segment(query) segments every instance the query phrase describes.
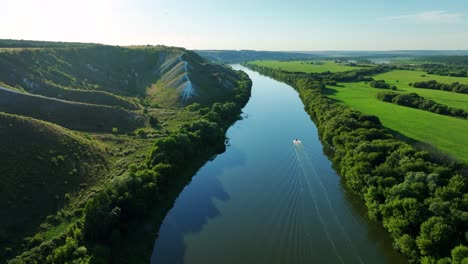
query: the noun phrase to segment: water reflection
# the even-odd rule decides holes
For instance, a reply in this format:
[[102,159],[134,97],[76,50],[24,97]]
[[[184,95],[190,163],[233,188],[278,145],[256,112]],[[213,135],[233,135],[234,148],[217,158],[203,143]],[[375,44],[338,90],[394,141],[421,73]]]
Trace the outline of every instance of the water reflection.
[[[227,201],[230,199],[229,194],[225,192],[221,183],[217,177],[223,174],[223,171],[234,167],[241,166],[245,163],[245,154],[241,152],[235,147],[229,146],[226,152],[209,162],[197,172],[189,185],[185,187],[176,201],[177,210],[170,210],[161,226],[155,246],[158,250],[154,250],[151,259],[151,263],[183,263],[186,246],[184,239],[185,234],[200,232],[205,223],[209,220],[220,215],[219,211],[214,204],[214,200]],[[158,254],[158,252],[164,252],[164,254]]]
[[[151,262],[156,263],[296,263],[403,263],[407,260],[397,254],[386,234],[379,225],[369,220],[362,201],[350,193],[332,167],[318,138],[317,129],[306,113],[297,93],[290,87],[246,69],[253,82],[252,97],[244,111],[248,118],[237,122],[228,132],[231,146],[226,151],[204,166],[183,191],[166,217],[155,245]],[[297,138],[301,141],[300,147],[292,141]]]

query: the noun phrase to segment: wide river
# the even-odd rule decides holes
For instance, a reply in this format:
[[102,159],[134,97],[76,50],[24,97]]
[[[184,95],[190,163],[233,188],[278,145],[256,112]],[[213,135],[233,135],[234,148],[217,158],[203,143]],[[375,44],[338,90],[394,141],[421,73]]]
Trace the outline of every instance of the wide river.
[[[406,263],[405,259],[394,250],[390,240],[381,227],[368,219],[363,203],[346,189],[340,177],[334,170],[331,163],[323,151],[316,127],[305,111],[298,94],[292,87],[259,74],[239,65],[232,67],[247,72],[253,82],[251,99],[243,110],[244,119],[237,122],[228,130],[229,145],[226,151],[205,164],[182,191],[162,223],[154,247],[151,263],[191,263],[195,264],[258,263]],[[297,137],[303,143],[297,144],[292,143]]]

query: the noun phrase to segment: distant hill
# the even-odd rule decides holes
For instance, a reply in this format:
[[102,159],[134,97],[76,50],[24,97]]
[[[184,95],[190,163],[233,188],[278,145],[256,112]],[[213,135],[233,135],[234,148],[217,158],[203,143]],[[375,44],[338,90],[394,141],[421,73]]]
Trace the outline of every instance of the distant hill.
[[94,45],[98,45],[100,44],[90,43],[67,42],[60,42],[44,41],[26,40],[4,39],[0,39],[0,48],[39,48],[50,47],[48,48],[55,47],[82,47]]
[[211,61],[216,62],[231,63],[235,63],[244,61],[259,60],[287,60],[312,59],[320,57],[319,55],[309,53],[301,52],[291,52],[269,51],[240,50],[196,50],[197,53]]
[[322,58],[344,58],[342,57],[355,58],[392,57],[406,57],[435,56],[468,55],[468,50],[400,50],[378,51],[291,51],[287,52],[283,51],[265,51],[243,50],[197,50],[196,52],[202,56],[214,62],[235,63],[244,61],[263,60],[302,60]]

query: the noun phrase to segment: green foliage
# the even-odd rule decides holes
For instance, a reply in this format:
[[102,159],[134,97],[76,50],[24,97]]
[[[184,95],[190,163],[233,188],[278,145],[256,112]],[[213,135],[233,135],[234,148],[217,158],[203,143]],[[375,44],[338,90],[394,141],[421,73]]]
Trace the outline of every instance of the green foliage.
[[386,80],[374,80],[369,83],[371,87],[375,88],[384,89],[397,90],[396,86],[391,86],[384,81]]
[[315,58],[318,56],[310,54],[289,52],[265,51],[241,50],[198,50],[197,53],[206,58],[210,60],[215,62],[232,63],[238,63],[243,61],[262,60],[279,60],[302,59],[310,59]]
[[434,101],[438,103],[444,104],[449,106],[468,110],[468,95],[433,89],[426,89],[414,87],[414,82],[427,82],[431,80],[435,80],[439,83],[459,83],[464,85],[468,85],[468,78],[441,76],[426,74],[422,71],[413,70],[394,70],[373,76],[376,79],[384,79],[388,84],[398,86],[398,92],[412,93],[416,93],[426,98]]
[[414,82],[413,87],[417,88],[432,89],[437,90],[448,91],[457,93],[461,93],[468,94],[468,85],[466,84],[461,84],[457,82],[451,83],[453,84],[448,84],[440,83],[435,80],[429,80],[431,81],[426,81]]
[[120,132],[131,131],[144,124],[144,118],[140,115],[122,108],[78,103],[54,99],[28,94],[15,92],[11,90],[0,88],[0,111],[8,113],[31,117],[55,123],[70,129],[85,131],[95,131],[108,132],[113,127],[119,128]]
[[404,254],[408,256],[418,256],[419,254],[414,238],[407,234],[404,234],[404,235],[397,239],[396,240],[396,244],[399,250]]
[[456,247],[451,251],[452,261],[453,264],[464,264],[468,263],[468,247],[463,245],[460,245]]
[[[93,187],[107,172],[109,163],[107,155],[94,140],[88,139],[77,133],[52,124],[29,118],[0,113],[0,158],[2,162],[0,177],[2,183],[0,189],[0,199],[5,202],[0,203],[0,210],[3,214],[0,220],[0,245],[5,248],[5,244],[15,249],[21,239],[27,236],[34,236],[27,244],[32,247],[40,244],[48,238],[44,235],[34,235],[39,225],[49,214],[64,207],[68,193],[80,191],[80,184],[86,184]],[[62,221],[67,217],[61,216]],[[0,258],[4,258],[1,251]]]
[[[365,200],[371,218],[381,221],[392,237],[399,250],[413,261],[424,263],[451,263],[450,251],[460,244],[466,246],[465,231],[468,227],[468,179],[459,175],[458,164],[449,165],[435,162],[427,152],[417,151],[407,144],[394,138],[382,126],[378,118],[362,114],[326,97],[323,90],[315,83],[323,80],[320,75],[289,73],[278,70],[264,68],[246,64],[255,70],[290,84],[298,90],[307,110],[317,125],[321,139],[333,149],[333,162],[351,189]],[[464,250],[457,248],[456,252],[463,256]],[[358,69],[352,79],[358,78],[360,74]],[[338,72],[336,78],[344,78]]]
[[[10,45],[48,45],[39,49],[19,48],[0,53],[0,87],[0,110],[30,117],[0,113],[0,155],[2,159],[0,197],[4,203],[0,203],[0,211],[9,213],[0,220],[0,262],[24,252],[11,263],[65,263],[109,262],[115,251],[110,250],[121,242],[127,231],[128,223],[147,216],[152,208],[160,206],[167,193],[180,178],[188,164],[203,157],[208,157],[224,149],[224,132],[238,117],[250,94],[251,82],[245,73],[232,71],[229,67],[209,63],[193,52],[178,48],[158,47],[117,47],[98,45],[72,45],[57,43],[6,43]],[[165,82],[162,65],[172,59],[178,63],[180,58],[189,63],[189,74],[199,97],[185,103],[198,103],[191,112],[173,104],[170,109],[151,109],[158,103],[150,99],[151,86],[159,81]],[[165,138],[159,149],[164,150],[164,157],[154,163],[139,164],[150,158],[143,153],[148,150],[147,143],[153,138]],[[60,126],[30,118],[31,117],[49,121],[75,130],[104,132],[94,134],[76,133]],[[85,234],[78,238],[68,226],[79,228]],[[145,116],[152,127],[141,128],[146,125]],[[171,143],[182,148],[170,149]],[[173,65],[169,65],[168,70],[178,70]],[[140,111],[140,103],[147,107]],[[160,113],[169,114],[164,118]]]
[[416,243],[420,251],[421,255],[432,255],[437,252],[441,252],[445,253],[446,250],[450,249],[449,247],[453,242],[449,240],[452,238],[454,231],[452,227],[446,223],[446,221],[441,217],[433,216],[427,220],[421,225],[421,229],[420,234],[416,239]]
[[320,63],[316,63],[315,61],[283,61],[265,60],[263,61],[251,61],[248,63],[255,65],[276,69],[280,69],[285,71],[294,72],[316,73],[327,72],[341,72],[355,70],[361,67],[351,66],[346,65],[343,63],[339,63],[332,61],[316,61]]
[[4,39],[0,40],[0,47],[5,48],[3,47],[14,48],[34,48],[57,47],[78,47],[95,46],[99,44],[89,43],[66,42],[59,42],[43,41],[23,40],[7,39]]
[[377,98],[382,101],[386,102],[390,102],[396,104],[418,109],[443,115],[451,116],[455,117],[468,118],[468,111],[465,111],[462,109],[453,108],[446,105],[436,103],[436,102],[424,98],[415,93],[411,93],[407,94],[403,93],[395,93],[381,92],[377,94]]
[[467,61],[468,56],[427,56],[429,57],[420,58],[426,61],[432,61],[438,63],[424,63],[419,66],[421,68],[429,74],[432,74],[444,76],[464,77],[468,77],[468,68],[467,64],[468,60]]
[[[347,106],[353,109],[358,110],[368,115],[372,114],[377,116],[384,126],[417,142],[423,142],[429,144],[440,151],[445,155],[449,155],[464,162],[468,162],[468,148],[460,148],[460,145],[468,145],[468,137],[464,136],[468,133],[468,123],[463,119],[440,115],[407,107],[387,103],[379,100],[376,95],[381,91],[373,88],[361,82],[359,83],[342,83],[340,87],[330,87],[325,90],[326,95],[333,99],[338,100]],[[417,92],[425,98],[452,107],[468,110],[468,96],[463,94],[449,93],[443,91],[419,89],[410,87],[406,83],[415,78],[417,72],[407,71],[392,71],[392,72],[376,75],[380,78],[385,78],[388,84],[394,84],[396,79],[400,79],[399,90],[394,93],[400,93],[404,91]]]
[[[224,135],[228,127],[239,117],[241,108],[245,105],[250,95],[251,83],[247,75],[239,73],[240,80],[235,88],[231,101],[212,105],[204,117],[199,120],[184,123],[167,137],[158,138],[149,154],[146,164],[128,164],[128,173],[107,184],[87,201],[83,211],[81,220],[75,224],[61,238],[56,240],[39,253],[37,247],[16,258],[17,263],[36,261],[43,263],[102,263],[111,261],[122,240],[126,234],[129,223],[143,219],[156,207],[161,206],[161,200],[165,199],[167,194],[183,174],[186,169],[187,164],[201,157],[208,157],[224,149]],[[57,160],[61,160],[55,152],[51,152]],[[215,116],[219,118],[212,119]]]

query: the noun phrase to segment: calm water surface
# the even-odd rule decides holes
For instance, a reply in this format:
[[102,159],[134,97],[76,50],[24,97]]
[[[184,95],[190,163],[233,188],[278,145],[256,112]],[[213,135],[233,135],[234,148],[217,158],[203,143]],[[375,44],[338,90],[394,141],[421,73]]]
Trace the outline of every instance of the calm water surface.
[[[325,155],[317,133],[317,128],[306,113],[296,91],[291,87],[238,65],[232,65],[236,69],[241,69],[248,73],[253,82],[252,97],[243,111],[245,116],[228,130],[229,146],[226,151],[204,165],[180,194],[164,220],[155,243],[151,263],[273,263],[403,263],[407,262],[392,247],[391,242],[380,227],[368,219],[363,204],[346,189]],[[295,138],[301,139],[302,144],[292,144]]]

